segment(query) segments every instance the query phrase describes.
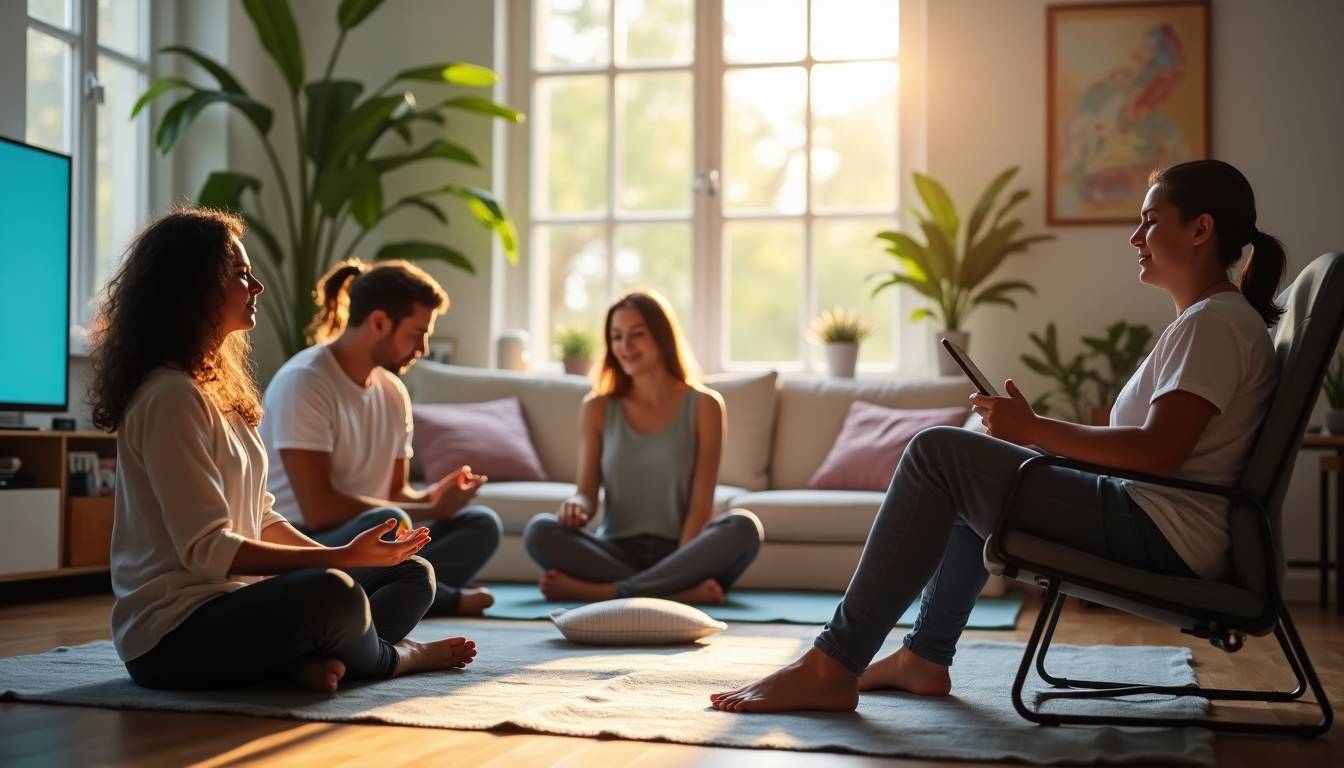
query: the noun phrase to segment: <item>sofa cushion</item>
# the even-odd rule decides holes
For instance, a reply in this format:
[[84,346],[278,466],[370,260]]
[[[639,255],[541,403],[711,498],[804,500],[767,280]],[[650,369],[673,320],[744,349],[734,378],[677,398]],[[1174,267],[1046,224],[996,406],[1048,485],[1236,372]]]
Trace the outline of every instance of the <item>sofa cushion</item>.
[[973,387],[963,376],[926,380],[892,381],[843,380],[839,379],[807,380],[783,379],[779,386],[776,424],[773,437],[770,473],[772,489],[800,489],[805,487],[826,456],[840,431],[851,403],[860,400],[891,408],[922,409],[958,406],[965,407]]
[[841,430],[824,461],[809,481],[809,487],[817,489],[886,491],[906,447],[919,431],[932,426],[960,426],[966,421],[967,407],[911,410],[887,408],[862,401],[853,401]]
[[777,373],[771,371],[763,374],[750,376],[720,375],[706,377],[705,386],[714,389],[724,398],[727,427],[720,466],[719,482],[752,490],[767,489],[771,442],[775,416]]
[[773,490],[743,494],[733,499],[732,506],[749,510],[758,516],[764,528],[766,542],[789,542],[863,544],[866,540],[879,507],[884,497],[884,493],[871,491],[813,490]]
[[425,478],[434,481],[463,465],[469,465],[475,473],[500,481],[547,481],[533,445],[517,397],[478,403],[419,403],[412,406],[414,426],[413,438],[414,452],[419,459]]
[[447,365],[422,359],[405,374],[404,379],[414,401],[425,403],[467,403],[487,401],[513,396],[518,398],[532,443],[547,477],[556,482],[575,482],[577,471],[577,454],[578,416],[581,403],[591,386],[587,378],[566,375],[534,376],[508,371]]
[[[505,534],[521,534],[529,521],[537,514],[556,511],[562,502],[576,492],[576,484],[556,482],[488,482],[480,488],[474,503],[488,506],[498,514]],[[718,517],[737,505],[736,500],[748,492],[740,487],[721,485],[715,488],[714,515]],[[598,521],[596,517],[586,527],[594,532],[597,527]],[[601,512],[601,499],[599,499],[599,516]]]

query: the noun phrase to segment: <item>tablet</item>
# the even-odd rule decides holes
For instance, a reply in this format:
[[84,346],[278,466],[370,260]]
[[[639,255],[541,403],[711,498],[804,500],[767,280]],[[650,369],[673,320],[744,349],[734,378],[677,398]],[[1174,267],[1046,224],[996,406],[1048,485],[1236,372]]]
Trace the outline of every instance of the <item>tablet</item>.
[[960,347],[946,338],[942,338],[941,343],[944,348],[982,395],[994,397],[999,396],[995,388],[970,359],[968,354]]

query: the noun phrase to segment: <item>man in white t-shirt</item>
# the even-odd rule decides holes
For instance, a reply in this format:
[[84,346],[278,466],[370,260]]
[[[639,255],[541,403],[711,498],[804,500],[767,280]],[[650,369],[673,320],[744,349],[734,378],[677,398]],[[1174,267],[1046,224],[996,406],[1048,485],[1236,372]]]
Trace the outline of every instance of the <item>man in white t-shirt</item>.
[[269,489],[275,496],[274,509],[315,540],[327,545],[343,545],[358,533],[394,517],[409,527],[412,517],[429,527],[432,541],[418,553],[433,564],[438,584],[432,614],[478,614],[494,602],[489,590],[469,584],[499,546],[501,528],[498,516],[485,506],[469,505],[486,478],[463,466],[421,491],[409,484],[413,424],[409,394],[398,376],[424,354],[438,316],[449,299],[431,276],[408,262],[390,261],[368,266],[353,260],[336,265],[319,283],[318,300],[322,307],[311,329],[317,343],[285,362],[266,388],[260,431],[268,449]]

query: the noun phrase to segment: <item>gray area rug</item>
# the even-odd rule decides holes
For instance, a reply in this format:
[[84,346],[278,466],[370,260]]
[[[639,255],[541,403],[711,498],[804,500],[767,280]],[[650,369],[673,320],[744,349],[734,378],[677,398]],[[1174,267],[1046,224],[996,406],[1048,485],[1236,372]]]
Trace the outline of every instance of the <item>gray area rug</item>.
[[[1008,696],[1023,645],[1015,642],[963,640],[953,669],[953,695],[936,699],[893,692],[863,695],[857,713],[734,716],[708,708],[707,694],[746,683],[799,656],[810,644],[816,628],[740,624],[693,645],[632,648],[577,646],[563,639],[552,626],[540,623],[424,621],[412,635],[421,640],[462,633],[477,641],[481,654],[469,670],[407,677],[375,683],[345,683],[337,695],[326,696],[284,687],[197,692],[149,691],[132,684],[108,640],[0,661],[0,699],[122,708],[227,713],[333,722],[364,722],[474,730],[509,726],[559,735],[669,741],[705,745],[850,752],[873,755],[1060,763],[1214,763],[1213,734],[1201,729],[1042,728],[1019,719]],[[1054,645],[1051,649],[1052,672],[1104,679],[1136,679],[1169,685],[1195,682],[1188,648]],[[1119,707],[1127,712],[1198,714],[1204,706],[1196,700],[1149,697],[1145,702],[1047,702],[1048,711],[1097,711]],[[895,649],[901,633],[894,633],[883,653]],[[1046,688],[1038,679],[1027,690]]]

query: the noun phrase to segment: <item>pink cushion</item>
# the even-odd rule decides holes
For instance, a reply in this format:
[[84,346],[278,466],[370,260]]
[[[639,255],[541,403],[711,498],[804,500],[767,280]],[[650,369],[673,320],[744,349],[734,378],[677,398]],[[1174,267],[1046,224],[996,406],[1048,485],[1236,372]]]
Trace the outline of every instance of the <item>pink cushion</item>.
[[960,407],[917,410],[892,409],[861,401],[854,401],[850,406],[843,425],[828,454],[809,481],[809,488],[820,489],[886,491],[906,446],[919,431],[934,426],[960,426],[966,421],[969,408]]
[[451,404],[413,404],[413,448],[426,480],[433,482],[463,465],[469,465],[474,473],[487,475],[491,481],[547,481],[538,456],[531,441],[518,398],[511,397],[494,401]]

